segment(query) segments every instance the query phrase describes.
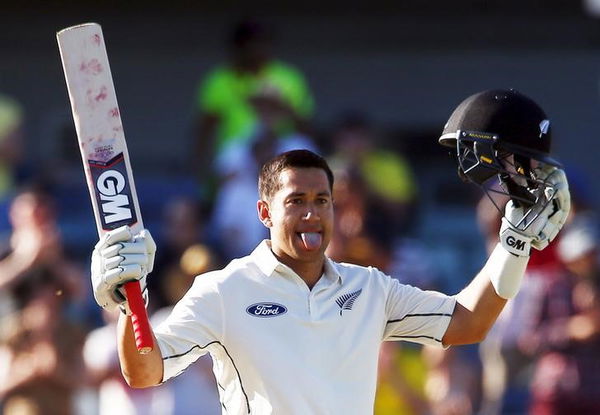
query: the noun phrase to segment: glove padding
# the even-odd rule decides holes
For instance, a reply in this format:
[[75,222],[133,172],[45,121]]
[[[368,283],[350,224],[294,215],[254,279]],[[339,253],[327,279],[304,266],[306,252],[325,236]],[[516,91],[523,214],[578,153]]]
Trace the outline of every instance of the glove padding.
[[544,167],[533,169],[537,177],[545,182],[545,186],[532,191],[538,198],[538,202],[532,207],[518,206],[511,200],[507,203],[500,232],[500,241],[503,247],[512,254],[519,256],[529,256],[531,246],[538,250],[544,249],[556,236],[566,221],[570,208],[570,197],[567,180],[564,171],[553,166],[545,165]]
[[96,301],[102,307],[108,310],[113,310],[118,307],[127,314],[131,314],[123,287],[125,283],[132,281],[140,281],[140,287],[146,303],[148,299],[146,287],[146,275],[152,271],[155,257],[156,245],[149,231],[145,229],[136,235],[132,235],[131,230],[128,226],[122,226],[103,235],[93,250],[91,268],[92,284]]

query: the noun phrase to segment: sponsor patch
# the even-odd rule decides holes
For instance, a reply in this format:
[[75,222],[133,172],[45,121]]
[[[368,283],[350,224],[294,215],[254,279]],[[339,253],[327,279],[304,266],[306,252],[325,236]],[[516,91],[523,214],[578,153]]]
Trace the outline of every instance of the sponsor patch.
[[92,177],[96,195],[96,199],[101,213],[101,220],[102,228],[106,230],[112,230],[124,225],[130,225],[137,222],[131,189],[128,179],[123,153],[120,153],[107,162],[103,162],[92,160],[88,161]]
[[276,317],[284,314],[287,312],[287,308],[280,304],[268,302],[262,302],[260,303],[256,303],[251,305],[246,308],[246,312],[252,316],[262,318]]

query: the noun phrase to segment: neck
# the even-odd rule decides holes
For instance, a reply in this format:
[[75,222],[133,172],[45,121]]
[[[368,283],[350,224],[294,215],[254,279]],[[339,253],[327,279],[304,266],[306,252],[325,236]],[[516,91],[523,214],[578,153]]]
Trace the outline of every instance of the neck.
[[324,272],[325,257],[323,256],[317,260],[313,261],[302,261],[296,260],[285,255],[280,255],[273,250],[273,253],[279,261],[289,267],[305,282],[309,289],[312,289]]

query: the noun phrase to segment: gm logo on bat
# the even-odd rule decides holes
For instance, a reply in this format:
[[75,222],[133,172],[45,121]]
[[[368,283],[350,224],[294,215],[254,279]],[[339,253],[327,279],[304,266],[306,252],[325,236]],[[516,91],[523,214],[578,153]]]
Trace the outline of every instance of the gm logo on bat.
[[127,174],[123,154],[121,153],[107,162],[89,161],[90,166],[96,192],[96,198],[101,214],[102,229],[115,229],[121,226],[138,222],[132,200],[131,188],[127,180]]
[[276,317],[286,313],[287,312],[287,308],[281,304],[266,302],[259,303],[253,304],[246,308],[246,312],[252,316],[263,318]]

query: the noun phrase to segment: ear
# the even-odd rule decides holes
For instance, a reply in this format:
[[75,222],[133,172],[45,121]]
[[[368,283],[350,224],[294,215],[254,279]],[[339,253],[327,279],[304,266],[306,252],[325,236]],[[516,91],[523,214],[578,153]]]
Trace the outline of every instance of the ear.
[[262,222],[265,227],[270,228],[272,225],[269,206],[267,202],[263,200],[259,200],[257,203],[258,219]]

